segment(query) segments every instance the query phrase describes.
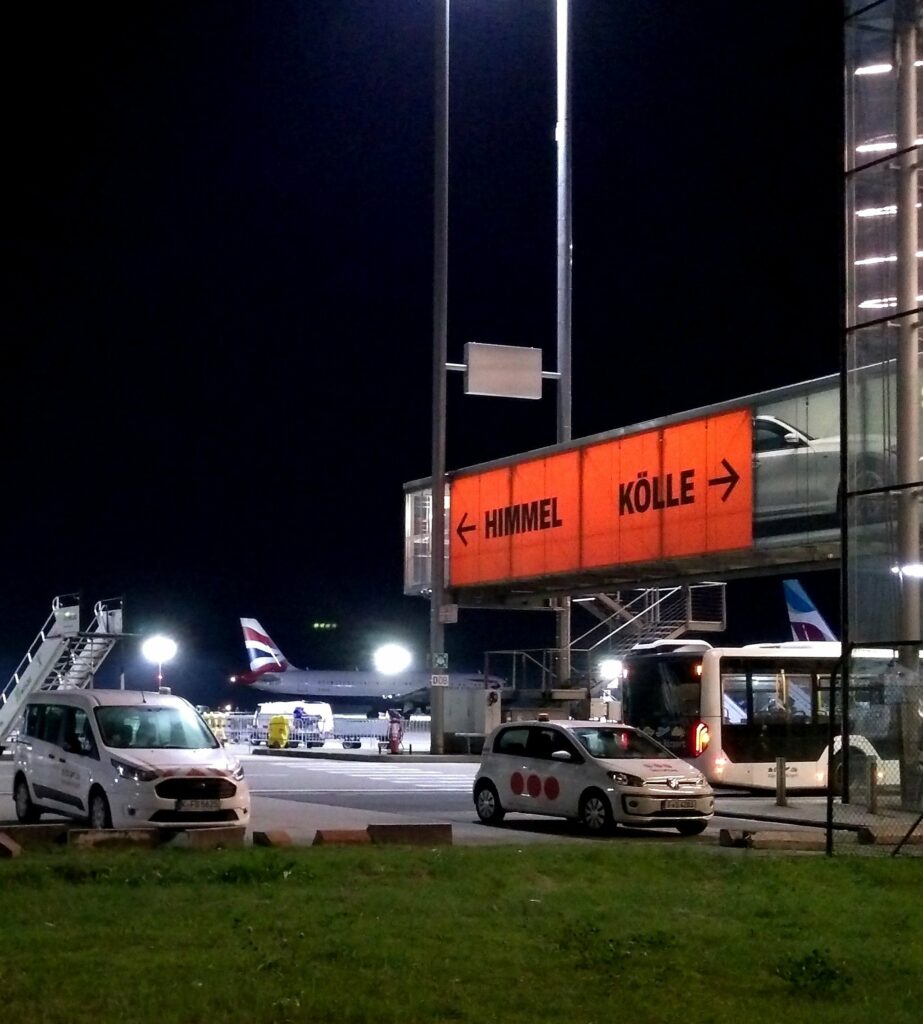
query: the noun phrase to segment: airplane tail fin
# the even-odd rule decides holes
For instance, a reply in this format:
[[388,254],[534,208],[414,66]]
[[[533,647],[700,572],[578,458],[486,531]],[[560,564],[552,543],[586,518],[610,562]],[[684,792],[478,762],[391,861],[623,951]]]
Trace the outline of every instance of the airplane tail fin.
[[281,651],[274,643],[269,635],[257,620],[253,618],[240,618],[241,625],[250,665],[251,674],[258,675],[268,672],[285,672],[290,666]]
[[797,580],[783,580],[783,586],[792,633],[795,640],[808,641],[836,641],[837,638],[801,585]]

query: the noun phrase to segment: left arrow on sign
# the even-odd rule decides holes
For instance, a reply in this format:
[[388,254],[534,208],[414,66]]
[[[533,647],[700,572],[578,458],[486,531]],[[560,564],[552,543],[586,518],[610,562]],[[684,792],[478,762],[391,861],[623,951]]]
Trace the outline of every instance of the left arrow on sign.
[[465,512],[462,517],[459,523],[456,531],[458,536],[465,546],[467,546],[468,542],[465,536],[466,533],[477,529],[476,524],[465,525],[467,520],[467,512]]
[[723,458],[721,463],[728,475],[722,477],[712,478],[708,480],[709,485],[717,485],[726,484],[728,485],[721,497],[722,502],[726,501],[736,486],[740,478],[739,474],[727,460]]

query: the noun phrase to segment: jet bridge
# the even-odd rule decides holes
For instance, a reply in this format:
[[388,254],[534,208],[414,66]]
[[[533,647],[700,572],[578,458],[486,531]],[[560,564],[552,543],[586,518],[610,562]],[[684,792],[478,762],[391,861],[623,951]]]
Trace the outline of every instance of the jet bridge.
[[0,746],[14,729],[28,697],[37,691],[83,688],[91,685],[96,673],[124,633],[121,599],[97,602],[93,611],[93,618],[86,630],[80,629],[80,603],[77,594],[54,597],[50,615],[9,680],[0,692]]
[[[545,607],[557,596],[593,595],[634,588],[661,588],[769,574],[839,566],[841,490],[839,375],[831,375],[447,473],[446,502],[446,601],[460,606],[494,608]],[[864,367],[852,377],[858,438],[847,446],[846,493],[877,493],[895,483],[892,364]],[[429,597],[432,508],[429,479],[405,484],[405,594]],[[891,509],[884,497],[863,506],[863,521],[856,524],[866,549],[888,543]]]

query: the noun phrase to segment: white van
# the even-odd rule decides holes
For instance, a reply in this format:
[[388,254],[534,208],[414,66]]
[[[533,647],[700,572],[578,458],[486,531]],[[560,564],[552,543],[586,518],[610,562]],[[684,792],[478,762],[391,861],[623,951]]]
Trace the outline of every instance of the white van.
[[21,823],[35,822],[45,812],[87,819],[94,828],[145,826],[182,827],[222,824],[248,824],[251,798],[240,761],[222,747],[192,705],[178,696],[127,690],[69,690],[37,693],[27,700],[15,745],[13,792],[16,814]]

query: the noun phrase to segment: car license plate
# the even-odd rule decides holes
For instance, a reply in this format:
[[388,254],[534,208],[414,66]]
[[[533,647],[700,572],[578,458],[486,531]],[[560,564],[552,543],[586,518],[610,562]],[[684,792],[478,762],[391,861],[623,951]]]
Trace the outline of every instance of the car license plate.
[[212,799],[188,799],[184,800],[176,800],[176,811],[216,811],[220,809],[220,801]]
[[695,800],[688,798],[686,799],[668,799],[664,801],[664,809],[668,810],[673,809],[693,809],[695,806]]

